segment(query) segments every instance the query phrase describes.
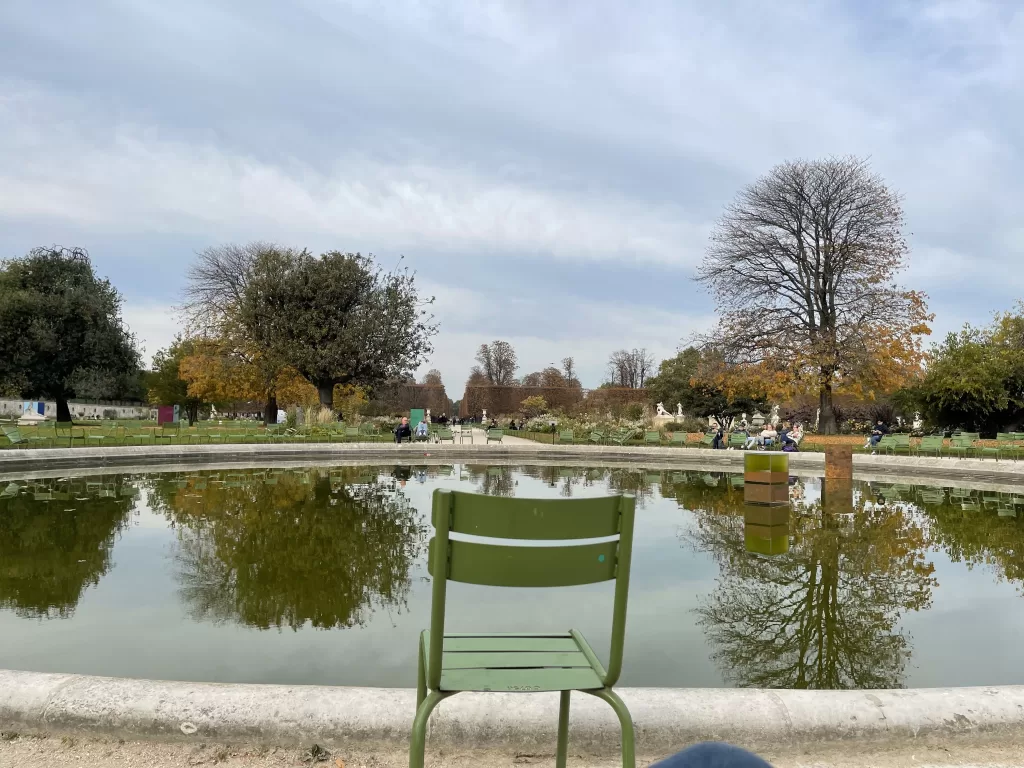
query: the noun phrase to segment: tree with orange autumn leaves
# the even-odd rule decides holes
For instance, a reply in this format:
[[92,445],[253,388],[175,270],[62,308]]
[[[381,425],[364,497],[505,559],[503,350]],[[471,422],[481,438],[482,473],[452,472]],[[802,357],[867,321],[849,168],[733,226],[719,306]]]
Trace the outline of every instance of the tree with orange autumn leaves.
[[919,375],[924,355],[920,339],[930,333],[926,294],[899,286],[895,278],[905,268],[909,250],[903,231],[904,219],[900,196],[871,171],[866,160],[851,157],[783,163],[741,192],[719,221],[697,276],[717,302],[718,325],[697,342],[721,355],[720,366],[701,374],[731,392],[761,391],[775,399],[786,399],[801,393],[813,393],[820,403],[819,432],[832,435],[837,429],[832,395],[844,392],[867,398],[893,391]]

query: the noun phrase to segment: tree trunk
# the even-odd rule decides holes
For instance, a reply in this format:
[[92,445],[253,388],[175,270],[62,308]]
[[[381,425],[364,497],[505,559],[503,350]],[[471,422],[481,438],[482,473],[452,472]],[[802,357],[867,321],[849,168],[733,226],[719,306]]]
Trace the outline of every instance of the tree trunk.
[[826,381],[821,384],[819,392],[819,411],[818,431],[820,434],[831,435],[838,432],[833,404],[833,395],[831,381]]
[[190,427],[193,426],[198,419],[198,408],[199,406],[197,402],[187,403],[185,407],[186,415],[188,419]]
[[64,423],[73,421],[70,411],[67,399],[59,396],[55,398],[56,402],[56,421]]
[[266,403],[264,409],[264,425],[267,426],[277,423],[277,416],[278,406],[276,396],[273,392],[267,395]]
[[333,411],[333,398],[334,384],[333,380],[328,382],[318,382],[317,387],[321,406],[332,409]]

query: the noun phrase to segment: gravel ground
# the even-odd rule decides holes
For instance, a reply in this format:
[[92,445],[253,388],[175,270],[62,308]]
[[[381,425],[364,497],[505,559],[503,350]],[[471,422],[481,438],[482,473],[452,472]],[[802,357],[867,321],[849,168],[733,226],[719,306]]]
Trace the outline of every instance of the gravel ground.
[[[23,737],[3,733],[0,737],[0,768],[189,768],[196,766],[227,768],[387,768],[408,766],[407,752],[361,753],[357,751],[331,753],[314,748],[304,750],[243,746],[170,744],[149,742],[124,742],[64,737]],[[1024,746],[990,745],[951,740],[947,745],[916,743],[886,746],[845,743],[763,755],[778,768],[858,768],[865,766],[888,768],[919,766],[923,768],[968,767],[1024,767]],[[431,753],[428,746],[428,765],[458,768],[504,768],[508,766],[553,765],[554,754],[503,754],[488,752]],[[568,763],[574,768],[618,768],[617,759],[597,759],[574,756]],[[648,765],[656,756],[637,760],[640,766]]]

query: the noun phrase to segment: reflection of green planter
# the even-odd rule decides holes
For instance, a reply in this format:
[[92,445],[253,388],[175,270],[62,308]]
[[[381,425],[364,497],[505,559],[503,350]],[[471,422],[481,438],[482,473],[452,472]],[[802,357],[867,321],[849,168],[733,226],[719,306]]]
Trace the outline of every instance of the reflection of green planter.
[[788,505],[782,506],[744,505],[744,522],[749,525],[764,526],[779,526],[788,528],[790,521],[790,509]]
[[744,499],[747,503],[754,504],[786,504],[789,500],[789,488],[787,484],[768,484],[747,482],[744,487]]
[[783,554],[789,551],[789,535],[788,526],[768,526],[748,524],[745,527],[745,534],[744,538],[746,551],[750,553],[771,556]]

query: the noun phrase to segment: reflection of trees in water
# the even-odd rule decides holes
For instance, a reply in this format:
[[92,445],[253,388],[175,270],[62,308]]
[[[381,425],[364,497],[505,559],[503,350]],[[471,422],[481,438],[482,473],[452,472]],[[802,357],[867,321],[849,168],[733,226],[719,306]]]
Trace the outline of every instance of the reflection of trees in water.
[[924,559],[925,538],[922,530],[904,510],[881,507],[865,509],[862,504],[843,516],[822,512],[820,503],[808,505],[792,524],[794,544],[788,552],[768,559],[747,553],[744,538],[744,518],[734,513],[740,508],[706,510],[692,505],[697,526],[689,536],[698,550],[710,552],[722,568],[718,586],[697,611],[709,642],[714,648],[713,657],[727,678],[741,686],[789,688],[900,688],[910,651],[908,638],[895,628],[904,611],[928,608],[934,586],[933,565]]
[[182,489],[171,480],[156,478],[151,496],[153,507],[164,512],[179,530],[177,560],[182,595],[194,618],[233,621],[260,628],[289,626],[296,630],[308,621],[316,628],[347,627],[364,623],[375,608],[404,607],[410,586],[409,570],[425,544],[425,530],[405,496],[377,482],[377,473],[355,467],[237,476],[223,474],[220,481],[190,478]]
[[0,501],[0,609],[11,609],[18,615],[31,618],[66,618],[72,615],[86,588],[97,583],[111,569],[111,556],[116,536],[127,524],[135,500],[123,491],[121,478],[106,477],[103,482],[69,481],[41,481],[29,484]]
[[1008,493],[930,489],[918,503],[927,515],[931,542],[937,547],[941,547],[953,562],[962,562],[969,568],[981,565],[990,567],[997,577],[1014,583],[1020,592],[1024,581],[1024,496]]
[[477,484],[477,492],[485,495],[511,497],[515,495],[515,488],[517,484],[513,466],[498,466],[466,465],[465,470],[468,479]]

